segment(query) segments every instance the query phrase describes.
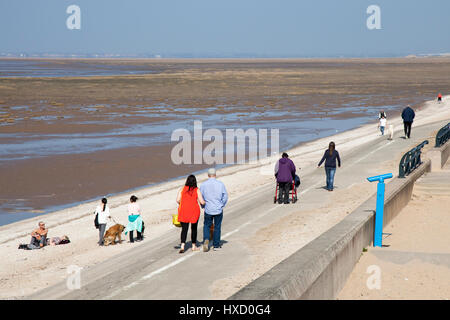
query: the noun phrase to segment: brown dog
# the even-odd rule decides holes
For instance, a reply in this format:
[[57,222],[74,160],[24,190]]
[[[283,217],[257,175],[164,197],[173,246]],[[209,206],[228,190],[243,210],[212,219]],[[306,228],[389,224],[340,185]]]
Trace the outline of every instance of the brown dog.
[[121,235],[125,228],[126,227],[120,224],[115,224],[115,225],[109,228],[106,232],[104,236],[104,245],[107,246],[110,244],[116,245],[116,239],[118,236],[119,242],[120,244],[121,242]]

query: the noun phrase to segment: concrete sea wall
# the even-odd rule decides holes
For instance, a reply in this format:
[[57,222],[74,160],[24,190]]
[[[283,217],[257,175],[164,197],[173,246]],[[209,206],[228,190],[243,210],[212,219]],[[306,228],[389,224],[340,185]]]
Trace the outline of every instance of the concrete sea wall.
[[[346,283],[347,279],[361,255],[363,249],[373,243],[376,200],[376,193],[358,208],[339,223],[277,265],[257,279],[230,297],[231,300],[254,300],[258,299],[265,300],[288,299],[334,299]],[[427,159],[419,168],[405,178],[395,178],[386,184],[384,215],[383,225],[388,225],[407,204],[411,198],[415,181],[426,172],[431,172],[431,160]]]

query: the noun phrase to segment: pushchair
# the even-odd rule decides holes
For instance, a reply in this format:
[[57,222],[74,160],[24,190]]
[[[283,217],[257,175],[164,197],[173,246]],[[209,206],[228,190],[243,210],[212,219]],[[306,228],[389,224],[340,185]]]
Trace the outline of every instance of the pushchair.
[[[292,184],[289,193],[289,197],[291,198],[291,202],[293,203],[297,202],[297,189],[300,185],[301,183],[300,179],[298,175],[295,175],[294,179],[292,182]],[[279,184],[280,183],[276,182],[276,187],[274,199],[274,203],[277,203],[278,198],[278,194]]]

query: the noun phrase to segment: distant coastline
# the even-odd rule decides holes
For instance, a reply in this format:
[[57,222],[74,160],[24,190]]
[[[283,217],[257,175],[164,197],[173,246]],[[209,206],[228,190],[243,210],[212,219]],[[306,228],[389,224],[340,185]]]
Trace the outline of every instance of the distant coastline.
[[280,59],[289,59],[293,60],[298,59],[371,59],[410,58],[431,58],[442,57],[446,58],[450,57],[450,53],[411,53],[391,54],[369,55],[348,54],[346,55],[267,55],[254,53],[218,54],[209,54],[171,53],[159,54],[155,53],[141,54],[117,54],[111,53],[107,54],[91,53],[80,54],[62,53],[30,53],[24,52],[0,53],[0,59],[145,59],[159,60],[162,59],[195,59],[197,60],[204,59],[269,59],[273,60]]

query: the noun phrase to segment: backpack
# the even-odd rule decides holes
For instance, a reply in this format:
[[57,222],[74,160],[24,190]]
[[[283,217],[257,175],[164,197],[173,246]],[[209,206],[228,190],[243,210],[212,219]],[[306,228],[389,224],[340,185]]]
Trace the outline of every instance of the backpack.
[[300,179],[298,175],[295,175],[294,179],[295,183],[295,186],[298,188],[299,187],[301,183]]
[[94,224],[96,229],[99,229],[98,214],[99,213],[96,213],[95,220],[94,219]]

